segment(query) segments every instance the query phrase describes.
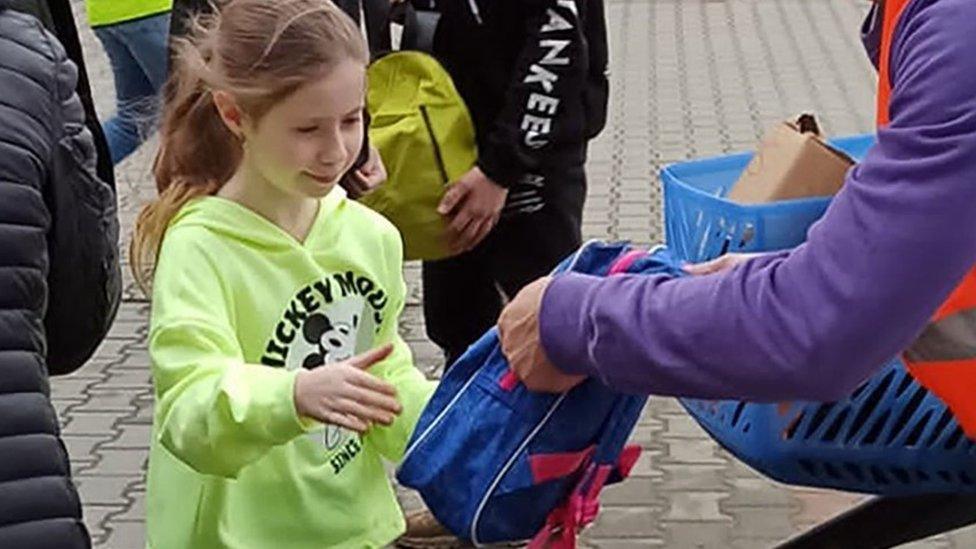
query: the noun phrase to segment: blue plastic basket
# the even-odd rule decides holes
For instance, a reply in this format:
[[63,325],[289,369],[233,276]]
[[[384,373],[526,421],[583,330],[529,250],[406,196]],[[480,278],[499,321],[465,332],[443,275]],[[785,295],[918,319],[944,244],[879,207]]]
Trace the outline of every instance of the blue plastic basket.
[[[799,199],[759,205],[741,205],[723,199],[751,159],[752,153],[745,153],[686,162],[665,167],[661,174],[664,196],[666,240],[679,256],[690,261],[700,261],[717,257],[727,252],[767,251],[791,248],[802,242],[810,225],[822,216],[829,203],[829,198]],[[861,159],[874,142],[873,134],[833,140],[833,144],[856,159]]]
[[[900,360],[893,360],[845,400],[834,403],[808,403],[760,404],[732,401],[681,400],[686,409],[723,447],[760,472],[785,483],[888,495],[905,495],[936,492],[976,492],[976,444],[966,437],[944,403],[913,380]],[[825,212],[830,199],[803,199],[763,205],[738,205],[722,199],[750,159],[749,153],[676,164],[663,169],[667,244],[681,257],[690,261],[708,260],[727,252],[765,251],[792,248],[804,240],[808,228]],[[838,139],[832,142],[858,160],[873,143],[873,135]]]

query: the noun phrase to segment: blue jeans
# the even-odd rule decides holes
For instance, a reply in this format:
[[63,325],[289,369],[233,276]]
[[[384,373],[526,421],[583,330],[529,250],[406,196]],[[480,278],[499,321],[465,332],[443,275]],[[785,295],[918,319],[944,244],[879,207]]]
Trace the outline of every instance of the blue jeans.
[[94,28],[94,32],[103,45],[113,71],[117,100],[117,113],[103,125],[110,149],[113,164],[117,164],[135,150],[155,129],[161,90],[167,79],[168,67],[168,47],[170,16],[169,12],[160,15]]

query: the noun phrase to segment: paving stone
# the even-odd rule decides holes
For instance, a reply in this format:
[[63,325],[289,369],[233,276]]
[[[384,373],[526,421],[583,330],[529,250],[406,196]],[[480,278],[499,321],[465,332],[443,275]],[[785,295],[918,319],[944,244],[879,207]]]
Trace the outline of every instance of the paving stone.
[[661,463],[656,466],[663,474],[663,478],[656,483],[658,489],[671,492],[675,491],[702,490],[712,490],[723,488],[724,482],[724,467],[719,465]]
[[110,526],[111,528],[104,542],[96,547],[108,549],[144,549],[146,536],[145,529],[145,524],[141,522],[125,522],[113,521]]
[[788,514],[789,510],[778,507],[747,507],[732,508],[723,506],[723,510],[733,518],[733,531],[749,537],[768,539],[782,539],[788,537],[794,530],[794,526]]
[[70,412],[84,403],[84,400],[80,398],[73,398],[71,399],[52,399],[51,402],[56,414],[60,418],[70,417]]
[[707,439],[681,439],[674,441],[668,441],[667,445],[670,451],[663,459],[669,462],[692,464],[709,464],[724,465],[727,461],[716,456],[716,448],[713,442]]
[[145,466],[148,456],[146,451],[138,449],[100,449],[97,453],[100,458],[97,465],[98,472],[102,474],[116,476],[138,476],[144,474]]
[[86,461],[90,459],[96,459],[93,450],[96,445],[102,444],[111,441],[113,434],[95,435],[86,435],[62,434],[62,439],[65,444],[71,459],[81,461]]
[[151,386],[151,374],[148,369],[142,369],[138,370],[124,370],[112,371],[98,385],[99,388],[116,390],[125,392],[134,391],[142,391]]
[[89,390],[89,398],[82,404],[77,407],[76,410],[86,412],[111,412],[126,413],[132,408],[132,400],[134,396],[132,391],[107,389],[98,388]]
[[663,503],[658,493],[655,489],[655,481],[649,478],[631,477],[624,482],[606,487],[601,495],[601,501],[604,505],[625,506],[623,505],[654,506],[663,507]]
[[135,324],[141,326],[148,320],[149,312],[149,306],[136,303],[123,303],[120,307],[114,325],[116,327],[122,324]]
[[863,495],[824,490],[802,489],[792,489],[792,495],[798,504],[793,519],[799,530],[800,529],[822,522],[836,515],[840,512],[859,503],[865,499]]
[[107,340],[121,340],[125,343],[143,340],[146,335],[146,330],[144,324],[144,320],[115,324],[112,329],[106,336]]
[[976,547],[976,529],[972,528],[964,528],[948,534],[947,537],[952,547],[959,549],[970,548]]
[[123,505],[102,505],[86,504],[83,509],[83,519],[91,535],[93,542],[97,545],[107,534],[104,525],[107,516],[121,512],[125,509]]
[[731,496],[723,502],[723,508],[728,509],[736,507],[768,507],[772,505],[783,506],[793,505],[797,503],[793,492],[786,488],[778,486],[765,479],[752,477],[754,478],[730,478],[726,480],[730,487]]
[[661,535],[658,518],[660,512],[654,507],[609,507],[602,508],[601,514],[596,521],[587,531],[588,536],[595,539],[602,537],[657,537]]
[[50,394],[52,399],[62,399],[67,400],[80,399],[84,399],[86,391],[88,388],[97,383],[98,378],[93,379],[89,378],[69,377],[52,384]]
[[630,437],[630,442],[634,444],[647,445],[652,444],[660,439],[661,430],[658,425],[637,424]]
[[731,530],[731,523],[681,522],[665,522],[660,526],[667,532],[666,541],[666,547],[670,548],[693,549],[723,549],[730,546]]
[[678,438],[699,439],[703,438],[704,431],[694,419],[687,414],[677,415],[668,414],[662,417],[666,424],[666,428],[661,436],[667,438]]
[[[949,537],[944,535],[935,536],[915,542],[901,545],[899,549],[949,549],[953,547],[953,543]],[[962,547],[970,547],[968,546],[959,546]]]
[[132,521],[137,522],[145,521],[146,497],[146,493],[144,489],[135,490],[134,488],[139,485],[138,481],[136,484],[129,485],[124,497],[129,503],[125,512],[112,518],[122,522]]
[[114,357],[119,355],[121,351],[128,343],[126,340],[114,339],[105,339],[95,351],[95,356],[102,357]]
[[151,425],[153,420],[153,411],[152,404],[142,405],[137,403],[136,406],[135,415],[127,419],[126,422],[132,424],[140,424]]
[[722,513],[718,502],[729,496],[724,492],[692,492],[673,492],[669,494],[668,502],[669,506],[664,518],[670,521],[726,521],[731,520],[729,516]]
[[138,481],[141,475],[131,476],[100,476],[84,474],[75,476],[74,480],[79,489],[83,504],[88,505],[113,506],[125,502],[124,494],[134,482]]
[[145,451],[149,450],[151,439],[151,425],[135,423],[129,423],[124,420],[118,426],[119,432],[117,437],[103,445],[103,448],[114,449],[139,449]]
[[86,435],[97,435],[114,434],[115,430],[113,426],[118,419],[116,414],[109,412],[82,412],[74,411],[68,416],[66,425],[63,429],[63,433],[67,434]]
[[74,379],[104,379],[114,363],[121,359],[119,356],[102,355],[95,355],[95,357],[73,373],[66,376],[62,376],[54,379],[52,383],[52,389],[55,385],[59,385],[63,381]]
[[124,354],[124,358],[120,363],[116,365],[116,370],[135,370],[142,371],[148,369],[151,363],[148,352],[144,347],[134,345],[128,348]]
[[672,398],[652,397],[648,403],[648,407],[654,413],[662,416],[669,413],[684,413],[685,409],[680,404],[677,399]]

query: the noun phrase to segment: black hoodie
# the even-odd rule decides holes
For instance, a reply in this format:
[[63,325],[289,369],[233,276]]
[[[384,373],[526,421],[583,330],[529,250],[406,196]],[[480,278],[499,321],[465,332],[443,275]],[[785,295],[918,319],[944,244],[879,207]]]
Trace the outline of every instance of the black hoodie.
[[474,118],[479,149],[478,165],[493,181],[510,188],[528,173],[558,173],[568,168],[581,167],[585,161],[586,142],[601,132],[606,120],[608,89],[608,49],[603,0],[440,0],[436,5],[442,15],[435,40],[435,52],[452,77]]

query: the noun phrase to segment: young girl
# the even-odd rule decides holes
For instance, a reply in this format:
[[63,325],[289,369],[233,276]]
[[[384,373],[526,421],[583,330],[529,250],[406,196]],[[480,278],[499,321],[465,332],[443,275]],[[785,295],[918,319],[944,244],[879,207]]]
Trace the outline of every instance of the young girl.
[[153,306],[149,344],[157,400],[148,481],[148,546],[155,548],[231,548],[380,547],[399,536],[405,525],[380,458],[397,461],[432,388],[412,365],[409,350],[396,331],[405,298],[400,238],[393,226],[334,187],[360,152],[367,54],[362,37],[352,21],[328,0],[234,0],[178,49],[164,114],[161,147],[155,168],[159,197],[140,214],[132,252],[133,269],[144,284],[152,283]]

